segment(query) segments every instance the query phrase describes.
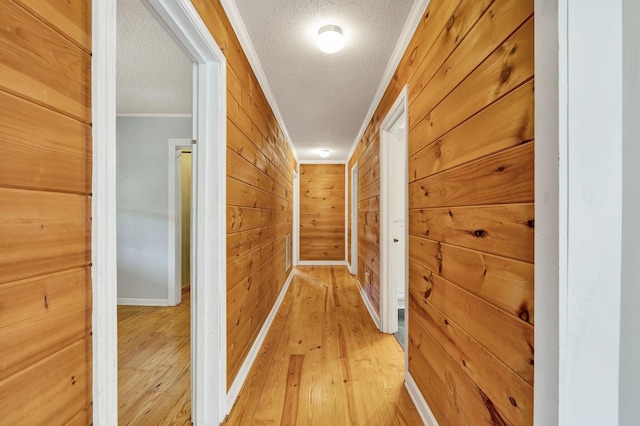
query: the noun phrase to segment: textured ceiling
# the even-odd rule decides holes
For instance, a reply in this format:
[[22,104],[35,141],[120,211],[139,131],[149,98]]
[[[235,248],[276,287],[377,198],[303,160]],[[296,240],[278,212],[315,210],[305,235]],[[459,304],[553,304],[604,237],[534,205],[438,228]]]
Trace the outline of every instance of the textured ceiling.
[[157,114],[191,114],[192,106],[192,62],[181,49],[174,40],[147,8],[142,0],[117,0],[117,74],[116,113]]
[[[261,66],[282,119],[300,160],[319,160],[318,150],[331,149],[329,160],[345,160],[366,117],[415,0],[235,0],[235,4]],[[143,0],[118,0],[117,85],[117,113],[191,113],[191,62],[146,7]],[[333,23],[342,27],[345,38],[345,49],[333,54],[322,53],[315,45],[318,28]],[[234,0],[225,0],[224,3],[234,5]]]
[[[236,4],[266,76],[292,142],[301,160],[319,160],[317,150],[328,147],[332,152],[330,159],[344,160],[356,138],[373,100],[388,62],[411,10],[414,0],[235,0]],[[333,54],[322,53],[315,45],[318,28],[333,23],[342,27],[345,38],[345,49]]]

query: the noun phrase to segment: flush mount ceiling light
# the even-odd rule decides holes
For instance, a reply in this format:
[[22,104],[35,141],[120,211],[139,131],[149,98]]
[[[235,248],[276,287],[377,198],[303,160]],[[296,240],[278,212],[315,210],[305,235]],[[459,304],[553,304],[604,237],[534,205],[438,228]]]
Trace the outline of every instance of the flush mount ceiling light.
[[330,154],[330,150],[328,149],[323,149],[319,151],[319,154],[320,156],[325,158],[329,156]]
[[344,39],[343,35],[342,30],[339,26],[333,25],[326,25],[319,29],[318,33],[317,44],[319,49],[326,53],[334,53],[342,49],[344,45]]

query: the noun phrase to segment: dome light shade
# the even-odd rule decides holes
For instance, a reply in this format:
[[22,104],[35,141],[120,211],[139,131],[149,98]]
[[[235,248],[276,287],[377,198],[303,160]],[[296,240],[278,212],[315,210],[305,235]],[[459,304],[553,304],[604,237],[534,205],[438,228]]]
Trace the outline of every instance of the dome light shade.
[[319,49],[326,53],[334,53],[342,49],[344,45],[344,39],[343,35],[342,30],[339,26],[333,25],[326,25],[319,29],[318,34],[317,45]]
[[322,157],[328,157],[330,154],[330,150],[328,149],[323,149],[319,151],[319,155]]

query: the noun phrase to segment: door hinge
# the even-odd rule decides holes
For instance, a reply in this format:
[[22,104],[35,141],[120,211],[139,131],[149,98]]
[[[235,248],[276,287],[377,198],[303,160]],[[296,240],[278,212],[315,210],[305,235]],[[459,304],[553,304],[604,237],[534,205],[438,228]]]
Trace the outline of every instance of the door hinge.
[[198,142],[197,141],[196,139],[192,139],[191,142],[192,145],[194,145]]

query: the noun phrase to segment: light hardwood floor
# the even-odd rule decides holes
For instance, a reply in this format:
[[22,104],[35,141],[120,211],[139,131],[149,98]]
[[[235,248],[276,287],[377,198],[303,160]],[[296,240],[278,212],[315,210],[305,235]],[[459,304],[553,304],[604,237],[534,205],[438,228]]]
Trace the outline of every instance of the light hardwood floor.
[[421,425],[421,421],[403,384],[404,354],[395,337],[378,332],[361,300],[356,283],[345,267],[297,267],[295,277],[233,409],[224,424],[229,425],[385,425]]
[[118,330],[119,394],[119,425],[191,425],[190,354],[190,295],[188,291],[182,294],[182,303],[175,307],[156,307],[118,306]]

